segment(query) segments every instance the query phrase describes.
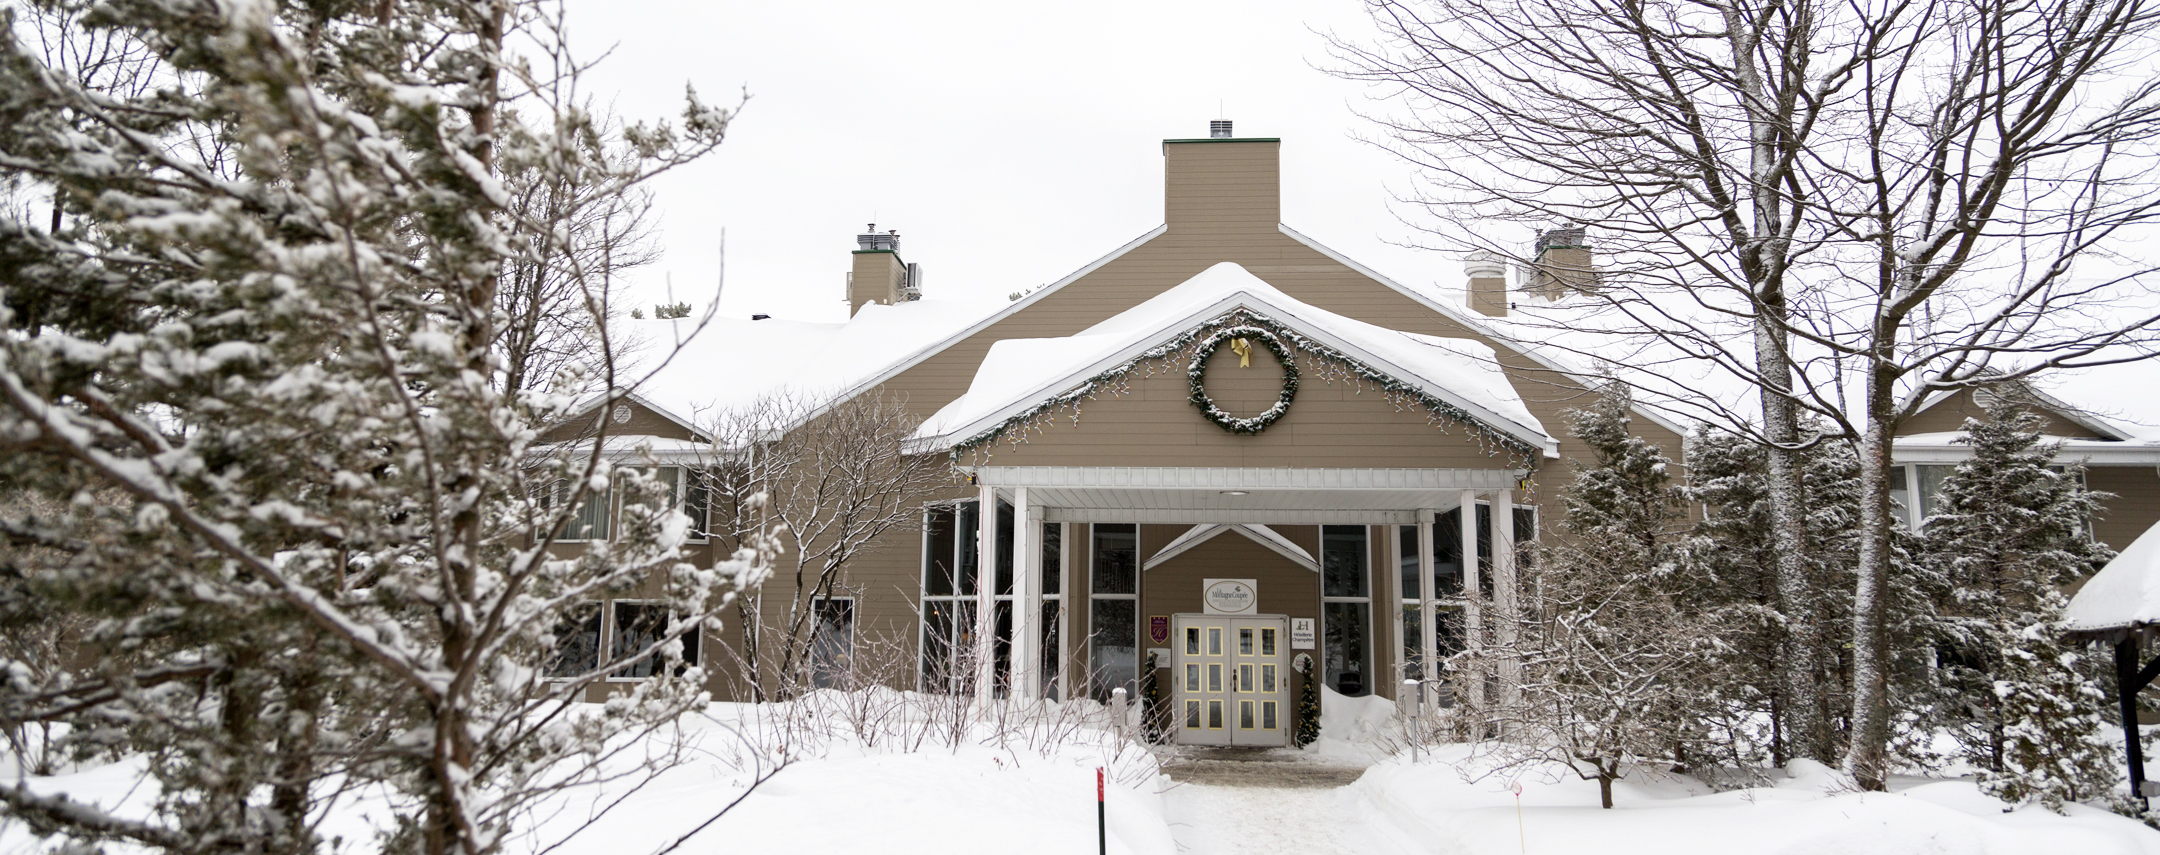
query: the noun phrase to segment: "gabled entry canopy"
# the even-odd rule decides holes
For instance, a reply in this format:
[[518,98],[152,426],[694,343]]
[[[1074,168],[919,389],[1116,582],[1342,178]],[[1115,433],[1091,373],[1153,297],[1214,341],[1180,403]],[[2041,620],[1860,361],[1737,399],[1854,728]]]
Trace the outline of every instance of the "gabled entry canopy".
[[[990,443],[1052,412],[1101,393],[1111,394],[1136,371],[1161,374],[1170,361],[1193,377],[1195,405],[1204,404],[1199,388],[1200,362],[1219,344],[1280,350],[1288,373],[1281,405],[1286,408],[1298,382],[1289,361],[1312,366],[1430,412],[1434,418],[1452,421],[1518,456],[1556,458],[1558,443],[1531,414],[1506,378],[1492,349],[1479,342],[1402,332],[1355,320],[1296,300],[1233,263],[1221,263],[1155,297],[1069,337],[1001,340],[991,347],[966,393],[924,421],[912,440],[917,451],[961,451]],[[1209,417],[1236,433],[1256,433],[1265,428],[1267,412],[1245,420],[1210,410]]]

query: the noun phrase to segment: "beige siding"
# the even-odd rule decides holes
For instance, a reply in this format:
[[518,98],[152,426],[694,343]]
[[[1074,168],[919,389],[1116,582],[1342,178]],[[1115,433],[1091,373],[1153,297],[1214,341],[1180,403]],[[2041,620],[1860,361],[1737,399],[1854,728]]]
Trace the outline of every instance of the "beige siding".
[[[1002,444],[970,461],[1005,466],[1299,467],[1334,468],[1512,468],[1521,464],[1512,454],[1489,455],[1490,448],[1459,423],[1433,427],[1421,410],[1400,410],[1373,389],[1361,394],[1344,384],[1304,383],[1287,415],[1257,435],[1236,435],[1206,419],[1187,399],[1188,385],[1181,372],[1133,381],[1130,393],[1086,401],[1077,422],[1065,415],[1047,419],[1020,444]],[[1232,355],[1228,372],[1211,366],[1209,390],[1223,389],[1220,398],[1264,398],[1272,404],[1281,374],[1259,368],[1239,370]],[[1251,402],[1225,408],[1240,414],[1256,413],[1265,408]],[[1258,386],[1233,396],[1229,391],[1239,385]]]
[[2160,472],[2149,466],[2121,467],[2096,467],[2087,469],[2088,484],[2092,489],[2115,494],[2105,501],[2105,511],[2094,528],[2097,539],[2118,551],[2127,548],[2136,538],[2160,521]]
[[[903,395],[913,413],[925,418],[965,392],[989,346],[997,340],[1070,335],[1138,304],[1221,262],[1234,262],[1300,301],[1391,329],[1487,341],[1426,306],[1292,239],[1280,231],[1279,142],[1167,142],[1164,233],[890,379],[883,391]],[[1087,402],[1077,425],[1063,417],[1017,448],[998,446],[991,462],[1003,465],[1418,467],[1509,467],[1458,426],[1434,427],[1418,412],[1400,412],[1371,390],[1361,394],[1308,372],[1288,415],[1259,436],[1235,436],[1208,422],[1190,405],[1181,365],[1132,384],[1131,394]],[[1163,586],[1213,566],[1241,579],[1263,574],[1226,571],[1233,566],[1276,567],[1262,582],[1262,610],[1318,618],[1319,584],[1316,576],[1238,535],[1224,535],[1144,577],[1141,632],[1147,616],[1197,608],[1197,580],[1183,594]],[[905,651],[902,685],[913,686],[921,533],[913,527],[889,535],[847,569],[846,586],[863,596],[858,602],[858,640],[889,632]],[[1587,400],[1581,386],[1501,347],[1503,368],[1530,410],[1571,454],[1563,412]],[[1209,391],[1227,411],[1255,414],[1274,401],[1280,370],[1265,353],[1251,369],[1238,369],[1226,348],[1209,367]],[[1394,582],[1383,540],[1393,529],[1373,526],[1373,653],[1378,684],[1396,640],[1388,590]],[[1075,524],[1065,545],[1075,561],[1069,589],[1071,673],[1084,674],[1088,592],[1088,526]],[[1516,500],[1539,505],[1567,475],[1557,461],[1537,460],[1548,474]],[[1139,541],[1143,560],[1185,527],[1145,526]],[[1636,429],[1679,460],[1680,437],[1639,419]],[[1307,526],[1296,537],[1317,555],[1318,528]],[[1434,266],[1454,271],[1454,261],[1434,256]],[[973,496],[973,490],[956,487],[954,497]]]
[[[1986,418],[1987,410],[1973,399],[1972,390],[1961,390],[1949,398],[1913,416],[1900,425],[1896,435],[1903,436],[1931,433],[1952,433],[1962,431],[1964,422],[1969,418]],[[2033,411],[2045,418],[2044,433],[2051,436],[2082,439],[2105,439],[2092,431],[2043,407],[2034,407]]]

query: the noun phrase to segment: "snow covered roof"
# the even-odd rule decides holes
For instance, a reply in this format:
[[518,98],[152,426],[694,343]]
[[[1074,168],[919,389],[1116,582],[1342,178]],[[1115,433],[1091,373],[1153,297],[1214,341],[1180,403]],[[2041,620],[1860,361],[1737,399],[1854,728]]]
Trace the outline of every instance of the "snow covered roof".
[[1501,370],[1494,349],[1475,341],[1407,333],[1363,322],[1298,301],[1232,262],[1221,263],[1154,297],[1072,336],[1035,339],[1006,339],[992,345],[967,392],[927,419],[917,431],[916,442],[930,448],[943,448],[995,426],[1047,398],[1081,385],[1086,379],[1128,361],[1174,335],[1240,308],[1270,317],[1373,368],[1465,410],[1488,425],[1557,456],[1557,443],[1525,406]]
[[2149,625],[2160,624],[2160,525],[2154,525],[2081,587],[2064,612],[2064,632],[2075,637],[2099,638]]
[[[2066,462],[2081,461],[2091,465],[2160,465],[2160,439],[2102,440],[2041,436],[2040,443],[2060,443],[2057,459]],[[1971,446],[1961,440],[1966,436],[1961,432],[1932,432],[1895,437],[1893,447],[1893,458],[1900,463],[1954,463],[1970,458]]]
[[[815,401],[857,388],[893,365],[894,359],[930,348],[1005,305],[998,303],[921,300],[891,305],[867,304],[845,323],[815,323],[774,319],[714,318],[637,387],[640,397],[694,422],[718,410],[741,408],[767,395],[793,393]],[[674,335],[688,336],[697,328],[694,320],[644,322],[636,328],[647,337],[652,352],[663,353],[677,345]]]

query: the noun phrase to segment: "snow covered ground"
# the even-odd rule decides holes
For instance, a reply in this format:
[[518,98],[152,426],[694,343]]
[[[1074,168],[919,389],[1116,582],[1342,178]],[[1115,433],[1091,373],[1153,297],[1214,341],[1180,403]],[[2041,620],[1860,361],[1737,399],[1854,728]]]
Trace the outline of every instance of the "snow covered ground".
[[[2160,832],[2099,810],[2072,806],[2067,817],[2033,807],[2008,813],[1964,780],[1904,780],[1894,793],[1853,793],[1821,767],[1801,765],[1769,786],[1719,792],[1687,777],[1648,775],[1616,785],[1616,809],[1599,810],[1597,786],[1554,766],[1480,775],[1488,760],[1471,746],[1437,746],[1412,757],[1392,749],[1401,734],[1385,701],[1330,697],[1321,742],[1307,750],[1270,752],[1271,763],[1251,763],[1257,776],[1286,762],[1366,768],[1348,786],[1292,788],[1172,782],[1152,755],[1109,733],[1107,716],[1086,706],[951,717],[956,708],[881,692],[876,703],[848,706],[837,694],[791,707],[716,706],[671,735],[651,737],[617,760],[625,769],[645,754],[681,748],[688,759],[634,788],[630,779],[575,788],[542,809],[506,851],[523,854],[594,855],[645,855],[690,835],[681,853],[801,853],[1094,852],[1096,767],[1108,768],[1109,852],[1137,855],[1230,855],[1234,853],[1584,853],[1683,855],[1690,853],[1859,853],[1863,855],[2160,855]],[[138,816],[151,802],[139,761],[126,761],[22,780],[34,792],[68,792]],[[341,851],[368,852],[386,801],[360,793],[332,806],[322,827]],[[49,850],[18,823],[0,827],[0,855]],[[698,832],[779,754],[793,759],[733,809]]]

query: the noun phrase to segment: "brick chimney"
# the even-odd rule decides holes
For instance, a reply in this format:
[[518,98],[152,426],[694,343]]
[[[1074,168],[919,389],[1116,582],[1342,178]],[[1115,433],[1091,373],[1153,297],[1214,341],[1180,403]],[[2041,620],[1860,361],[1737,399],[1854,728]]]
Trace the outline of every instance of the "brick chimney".
[[1279,138],[1246,138],[1233,136],[1231,121],[1217,120],[1210,123],[1210,137],[1164,140],[1166,193],[1165,220],[1171,234],[1203,234],[1210,235],[1277,231],[1280,221]]
[[1464,264],[1467,278],[1466,303],[1474,310],[1490,317],[1506,317],[1509,311],[1506,258],[1498,254],[1483,249],[1467,253]]
[[1528,292],[1556,301],[1569,292],[1587,292],[1597,287],[1593,256],[1585,228],[1580,225],[1539,231],[1537,239]]
[[903,263],[899,255],[899,235],[895,229],[879,234],[873,222],[857,237],[858,247],[852,254],[852,269],[848,276],[847,298],[850,305],[850,317],[859,312],[863,306],[872,303],[888,305],[920,299],[921,265]]

